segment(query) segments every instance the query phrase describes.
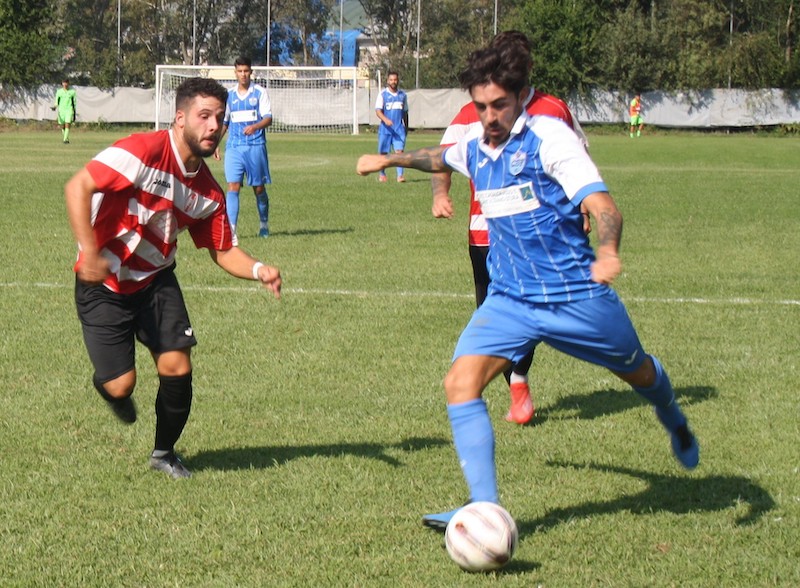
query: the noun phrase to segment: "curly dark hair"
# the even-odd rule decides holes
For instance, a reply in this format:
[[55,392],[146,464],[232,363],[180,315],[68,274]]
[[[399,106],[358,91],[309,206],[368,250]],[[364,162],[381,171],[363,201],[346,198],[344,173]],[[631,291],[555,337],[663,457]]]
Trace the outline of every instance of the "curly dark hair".
[[507,30],[499,33],[490,41],[490,46],[501,50],[513,51],[520,50],[524,52],[528,58],[528,70],[532,70],[533,62],[531,54],[532,49],[529,38],[522,32],[515,30]]
[[176,96],[176,110],[183,110],[187,108],[189,104],[197,95],[216,98],[224,105],[227,101],[228,93],[227,89],[216,81],[210,78],[204,78],[196,77],[187,79],[178,86]]
[[476,50],[469,57],[467,67],[460,73],[458,78],[462,89],[469,91],[475,86],[493,83],[515,94],[519,94],[528,84],[528,76],[530,64],[530,56],[517,44],[505,44],[500,47],[488,47]]

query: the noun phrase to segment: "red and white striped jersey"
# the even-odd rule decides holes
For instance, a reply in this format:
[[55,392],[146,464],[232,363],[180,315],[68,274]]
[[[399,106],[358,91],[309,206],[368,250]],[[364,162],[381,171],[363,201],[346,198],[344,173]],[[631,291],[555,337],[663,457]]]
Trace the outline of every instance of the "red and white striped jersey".
[[[557,97],[532,89],[526,104],[526,111],[531,115],[542,115],[557,118],[570,125],[586,147],[588,147],[588,141],[576,118],[574,118],[566,103]],[[469,102],[462,107],[445,131],[439,145],[448,146],[453,145],[465,137],[477,126],[481,126],[480,118],[473,102]],[[468,237],[469,245],[487,247],[489,245],[487,224],[479,203],[475,198],[474,187],[470,181],[470,216]]]
[[[170,266],[175,260],[178,233],[188,228],[196,247],[227,251],[232,245],[232,236],[225,208],[225,194],[204,161],[196,172],[187,172],[178,152],[171,130],[154,132],[134,134],[115,143],[99,154],[85,166],[99,188],[91,200],[91,220],[96,240],[102,255],[109,260],[112,273],[103,284],[116,293],[129,294],[144,288],[158,272]],[[82,261],[79,253],[76,270]]]

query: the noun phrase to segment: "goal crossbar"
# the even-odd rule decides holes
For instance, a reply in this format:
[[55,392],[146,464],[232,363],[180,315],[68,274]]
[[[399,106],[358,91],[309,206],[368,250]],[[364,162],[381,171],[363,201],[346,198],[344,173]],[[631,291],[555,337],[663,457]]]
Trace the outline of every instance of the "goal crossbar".
[[[360,70],[354,67],[279,67],[253,66],[252,81],[264,87],[269,95],[272,109],[273,123],[269,128],[269,132],[300,132],[358,134],[357,98]],[[168,128],[174,118],[175,94],[178,85],[187,78],[196,77],[213,78],[228,88],[234,88],[237,83],[232,65],[216,65],[192,66],[188,65],[156,65],[155,109],[155,129]]]

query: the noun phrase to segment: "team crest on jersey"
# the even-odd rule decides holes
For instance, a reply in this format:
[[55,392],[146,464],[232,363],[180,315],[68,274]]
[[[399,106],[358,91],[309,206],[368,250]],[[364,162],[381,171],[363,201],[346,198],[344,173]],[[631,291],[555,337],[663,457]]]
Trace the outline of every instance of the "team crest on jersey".
[[198,198],[198,194],[195,192],[191,192],[186,198],[183,206],[184,212],[188,212],[195,208]]
[[254,107],[255,106],[258,104],[258,101],[256,97],[255,96],[251,96],[248,100],[249,105]]
[[524,168],[526,162],[527,156],[525,152],[521,150],[519,150],[511,157],[509,170],[511,174],[515,175],[515,176],[520,174]]

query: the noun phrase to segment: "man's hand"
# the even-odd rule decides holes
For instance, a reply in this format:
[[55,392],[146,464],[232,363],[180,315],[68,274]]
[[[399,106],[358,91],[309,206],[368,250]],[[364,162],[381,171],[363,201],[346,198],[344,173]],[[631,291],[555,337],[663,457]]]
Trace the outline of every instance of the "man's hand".
[[364,176],[380,171],[386,168],[386,158],[384,155],[374,154],[369,154],[367,155],[363,155],[358,159],[356,170],[359,175]]
[[257,274],[259,280],[266,289],[271,290],[277,300],[281,298],[282,279],[278,268],[266,265],[262,265],[258,270]]
[[88,284],[97,285],[102,283],[110,274],[110,265],[107,259],[98,254],[88,254],[83,251],[77,269],[77,276],[79,280]]
[[594,282],[602,284],[611,285],[616,277],[621,273],[621,262],[618,255],[615,253],[598,250],[596,260],[591,266],[591,275]]
[[433,196],[432,209],[431,208],[432,213],[435,218],[452,218],[454,215],[454,210],[452,200],[448,194],[437,194]]

